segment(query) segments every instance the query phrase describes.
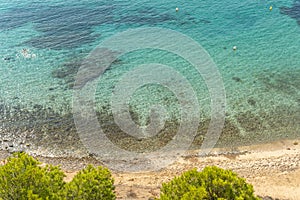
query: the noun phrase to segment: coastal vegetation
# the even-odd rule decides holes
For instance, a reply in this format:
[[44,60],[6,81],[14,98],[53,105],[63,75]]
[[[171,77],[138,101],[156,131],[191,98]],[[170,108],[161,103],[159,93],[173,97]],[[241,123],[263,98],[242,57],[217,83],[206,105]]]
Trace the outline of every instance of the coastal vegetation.
[[[0,200],[11,200],[16,199],[23,200],[27,199],[34,200],[40,200],[44,199],[51,200],[72,200],[83,199],[90,200],[99,199],[112,200],[116,199],[114,180],[109,169],[100,166],[96,167],[90,165],[78,172],[73,179],[69,182],[64,181],[65,174],[58,166],[44,165],[32,157],[24,153],[15,153],[12,157],[8,158],[5,164],[0,167]],[[162,185],[160,196],[157,200],[185,200],[189,199],[206,200],[223,200],[227,199],[242,200],[258,200],[259,198],[254,196],[253,185],[246,183],[245,179],[241,178],[236,174],[230,170],[226,170],[213,166],[207,166],[200,172],[195,169],[184,172],[181,176],[173,178],[170,182],[164,183]]]
[[160,200],[186,200],[190,199],[205,200],[259,200],[259,198],[255,197],[253,187],[251,184],[246,183],[245,179],[241,178],[236,174],[230,170],[226,170],[219,168],[215,166],[208,166],[203,169],[203,171],[199,172],[195,169],[184,172],[181,176],[175,178],[167,183],[163,183],[160,196]]
[[115,199],[114,186],[114,181],[109,170],[100,166],[96,168],[90,165],[77,173],[73,180],[67,183],[64,180],[65,175],[59,167],[50,165],[43,165],[32,157],[24,153],[17,153],[8,159],[6,164],[0,167],[0,199],[7,200],[73,200],[84,199],[88,200],[103,199],[111,200]]

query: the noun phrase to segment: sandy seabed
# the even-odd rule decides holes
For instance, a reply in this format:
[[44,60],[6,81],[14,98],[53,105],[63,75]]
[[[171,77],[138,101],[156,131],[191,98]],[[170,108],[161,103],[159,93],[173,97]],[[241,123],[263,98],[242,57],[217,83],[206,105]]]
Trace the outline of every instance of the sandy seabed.
[[[254,188],[256,194],[262,197],[268,197],[277,198],[281,200],[300,200],[300,139],[296,140],[283,140],[270,143],[257,145],[239,147],[233,151],[241,153],[229,153],[233,150],[225,149],[213,149],[212,154],[206,157],[199,157],[197,151],[190,151],[187,155],[182,157],[171,165],[159,171],[150,172],[144,171],[132,173],[128,172],[112,172],[115,180],[116,192],[118,199],[150,199],[159,195],[161,184],[170,180],[174,177],[189,169],[196,168],[200,170],[207,166],[214,165],[226,169],[231,169],[240,176],[245,178],[249,183],[253,184]],[[37,157],[40,161],[51,164],[60,165],[67,175],[65,180],[70,181],[77,172],[89,163],[99,165],[102,163],[92,158],[72,159],[74,158],[53,158]],[[0,152],[0,156],[1,160],[5,159],[9,154],[6,152]]]

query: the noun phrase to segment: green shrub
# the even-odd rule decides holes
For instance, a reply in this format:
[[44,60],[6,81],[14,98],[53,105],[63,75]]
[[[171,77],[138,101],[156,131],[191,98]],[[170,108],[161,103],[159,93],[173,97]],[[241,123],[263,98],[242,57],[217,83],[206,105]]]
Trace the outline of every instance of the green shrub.
[[73,179],[73,180],[66,185],[66,195],[68,200],[77,200],[81,199],[90,200],[108,200],[115,199],[114,187],[113,184],[114,182],[108,169],[101,167],[95,168],[89,164],[88,166],[77,174]]
[[183,200],[187,199],[208,200],[256,200],[260,199],[254,196],[253,186],[247,183],[246,183],[245,179],[238,177],[236,174],[229,170],[224,170],[220,168],[214,166],[212,167],[206,167],[202,172],[198,172],[196,169],[188,171],[184,173],[180,176],[175,178],[168,183],[163,183],[160,196],[160,200]]
[[55,167],[47,164],[45,167],[41,167],[38,161],[24,153],[18,153],[11,157],[6,164],[0,167],[0,200],[72,200],[80,199],[83,200],[95,199],[100,200],[111,200],[115,199],[113,180],[108,169],[100,167],[96,168],[90,165],[87,168],[80,171],[78,173],[71,182],[66,183],[62,180],[65,176],[59,167]]
[[38,166],[41,164],[31,157],[24,153],[13,154],[15,155],[9,158],[7,164],[0,166],[0,199],[10,200],[14,200],[16,199],[21,200],[30,199],[34,200],[41,199],[61,199],[60,192],[64,186],[65,183],[63,181],[64,175],[62,171],[57,167],[47,165],[44,167]]

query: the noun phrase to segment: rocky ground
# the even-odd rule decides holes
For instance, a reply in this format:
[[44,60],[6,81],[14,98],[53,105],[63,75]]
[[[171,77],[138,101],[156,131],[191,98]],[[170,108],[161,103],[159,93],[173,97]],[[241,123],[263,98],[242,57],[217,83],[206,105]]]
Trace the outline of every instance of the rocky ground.
[[[200,170],[209,165],[213,165],[232,170],[245,178],[248,182],[253,184],[256,194],[267,200],[273,199],[288,200],[300,200],[300,140],[290,140],[288,141],[279,141],[262,145],[240,147],[233,152],[228,149],[215,149],[210,156],[204,157],[198,157],[197,152],[192,151],[187,155],[181,158],[171,165],[166,168],[159,171],[151,172],[144,171],[132,173],[126,172],[117,172],[113,171],[118,199],[150,199],[159,196],[160,187],[162,183],[170,180],[174,177],[189,169],[196,168]],[[67,174],[66,181],[70,181],[77,171],[81,169],[89,163],[96,165],[100,165],[102,163],[91,157],[78,159],[68,158],[55,158],[37,157],[43,162],[50,163],[55,165],[59,164]],[[2,160],[10,154],[3,150],[0,154]]]

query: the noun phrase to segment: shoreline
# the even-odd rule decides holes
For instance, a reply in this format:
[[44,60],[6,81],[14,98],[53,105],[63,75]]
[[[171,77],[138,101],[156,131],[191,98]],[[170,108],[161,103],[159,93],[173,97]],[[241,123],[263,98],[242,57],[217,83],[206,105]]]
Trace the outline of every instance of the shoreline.
[[[169,180],[187,170],[194,168],[201,170],[206,166],[213,165],[226,169],[231,169],[240,176],[246,178],[247,182],[252,183],[256,194],[263,197],[269,196],[273,198],[295,200],[300,196],[300,173],[300,139],[292,140],[280,140],[268,143],[247,146],[243,146],[235,148],[234,152],[228,148],[213,149],[210,155],[203,157],[199,157],[196,150],[190,150],[185,157],[183,156],[175,162],[167,167],[158,171],[124,172],[111,171],[115,180],[116,192],[118,199],[148,199],[159,195],[161,184]],[[81,158],[53,158],[36,156],[41,162],[56,165],[60,165],[66,174],[65,181],[70,181],[79,169],[83,168],[88,164],[101,165],[103,163],[91,157]],[[4,159],[11,154],[0,150],[0,160]]]
[[[117,194],[119,199],[146,199],[159,195],[159,190],[162,183],[170,180],[174,177],[179,175],[185,171],[194,168],[201,170],[208,165],[214,165],[226,169],[231,169],[240,176],[245,178],[249,183],[253,184],[256,195],[263,197],[269,197],[288,200],[298,200],[300,195],[300,167],[300,139],[296,140],[283,140],[265,144],[246,146],[238,148],[241,151],[247,151],[246,153],[238,154],[217,154],[204,157],[199,157],[192,152],[191,156],[186,156],[164,169],[156,172],[122,173],[112,172],[115,180]],[[224,152],[222,148],[215,152]]]

